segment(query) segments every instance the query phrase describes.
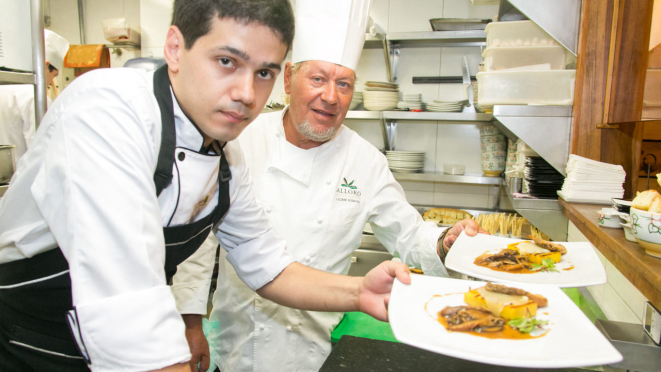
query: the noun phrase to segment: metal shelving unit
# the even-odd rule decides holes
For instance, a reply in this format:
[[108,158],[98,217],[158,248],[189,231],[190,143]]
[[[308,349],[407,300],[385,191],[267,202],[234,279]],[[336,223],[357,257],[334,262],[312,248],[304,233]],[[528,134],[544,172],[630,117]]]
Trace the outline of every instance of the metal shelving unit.
[[467,30],[465,31],[435,31],[413,32],[408,32],[388,33],[386,36],[388,42],[392,45],[400,48],[413,47],[439,47],[458,46],[462,47],[469,46],[486,46],[486,33],[482,30]]
[[33,73],[22,73],[16,72],[0,71],[0,84],[35,84],[35,77]]
[[396,120],[419,121],[437,121],[460,122],[490,122],[494,115],[481,113],[454,113],[432,112],[389,111],[370,111],[352,110],[347,113],[346,119],[373,120]]
[[500,186],[502,182],[501,177],[489,177],[478,174],[472,174],[456,175],[446,174],[442,172],[403,173],[392,172],[394,178],[399,181],[428,182],[454,183],[463,184],[489,185],[496,186]]

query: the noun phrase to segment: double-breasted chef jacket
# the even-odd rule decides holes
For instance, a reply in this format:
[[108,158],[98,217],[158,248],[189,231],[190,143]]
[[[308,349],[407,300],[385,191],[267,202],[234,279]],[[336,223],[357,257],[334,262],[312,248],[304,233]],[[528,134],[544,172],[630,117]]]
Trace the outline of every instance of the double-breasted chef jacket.
[[[268,283],[293,261],[282,239],[274,235],[266,215],[255,200],[239,143],[229,143],[222,149],[228,166],[227,175],[219,174],[221,154],[203,148],[203,136],[183,112],[172,94],[176,139],[171,182],[158,196],[154,177],[161,149],[161,112],[154,91],[153,74],[135,69],[107,69],[87,73],[69,86],[49,110],[0,205],[0,268],[60,249],[67,262],[67,269],[52,276],[70,276],[73,310],[67,314],[80,354],[76,354],[67,346],[55,351],[29,343],[58,347],[45,329],[0,329],[11,346],[40,352],[61,362],[82,356],[94,371],[127,370],[151,370],[190,360],[190,354],[180,313],[205,314],[211,269],[188,270],[196,278],[179,284],[176,275],[172,289],[166,285],[166,228],[196,223],[217,209],[222,178],[228,178],[229,211],[213,229],[236,270],[250,288],[257,289]],[[50,283],[48,277],[6,284],[0,274],[0,306],[11,309],[12,303],[2,303],[2,292],[20,287],[29,290],[33,284]],[[214,258],[215,244],[197,250],[188,260]],[[209,233],[207,229],[199,231],[202,237]]]
[[[306,151],[286,141],[283,124],[285,111],[262,114],[238,137],[252,178],[257,199],[268,214],[276,234],[286,239],[288,252],[299,262],[318,269],[338,274],[347,274],[350,266],[351,253],[360,247],[363,228],[369,221],[376,236],[390,252],[407,264],[421,269],[428,275],[447,276],[447,272],[437,254],[437,242],[444,229],[422,219],[418,211],[407,202],[404,192],[389,170],[385,156],[375,147],[346,126],[342,126],[334,138],[318,147]],[[219,276],[210,320],[219,322],[219,327],[212,330],[209,339],[213,361],[224,371],[317,371],[331,350],[330,334],[344,314],[295,310],[278,305],[259,296],[242,283],[228,263],[220,259]]]

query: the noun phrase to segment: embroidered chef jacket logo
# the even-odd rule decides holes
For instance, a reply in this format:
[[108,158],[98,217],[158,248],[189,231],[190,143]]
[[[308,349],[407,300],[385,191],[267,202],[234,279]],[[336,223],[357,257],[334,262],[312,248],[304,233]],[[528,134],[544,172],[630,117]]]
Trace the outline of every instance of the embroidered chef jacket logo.
[[343,187],[346,187],[352,189],[357,189],[357,186],[353,186],[353,184],[355,181],[356,180],[352,180],[350,184],[345,177],[344,179],[343,177],[344,183],[340,185]]
[[341,183],[340,187],[337,188],[336,193],[336,201],[341,202],[360,203],[361,197],[361,193],[358,189],[358,187],[354,185],[355,180],[348,182],[346,178],[343,178],[344,183]]

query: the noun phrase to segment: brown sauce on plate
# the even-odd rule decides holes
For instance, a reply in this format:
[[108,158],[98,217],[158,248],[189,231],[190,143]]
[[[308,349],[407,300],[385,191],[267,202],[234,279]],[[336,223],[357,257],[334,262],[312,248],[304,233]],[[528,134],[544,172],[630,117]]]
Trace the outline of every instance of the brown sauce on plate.
[[[508,325],[505,325],[502,331],[496,332],[488,332],[482,333],[474,331],[462,332],[447,331],[454,333],[464,333],[486,338],[491,339],[501,339],[520,340],[524,340],[538,338],[545,336],[548,332],[538,336],[533,337],[528,333],[523,333],[513,328]],[[439,323],[443,325],[447,329],[448,327],[448,323],[446,319],[439,313],[437,319]]]

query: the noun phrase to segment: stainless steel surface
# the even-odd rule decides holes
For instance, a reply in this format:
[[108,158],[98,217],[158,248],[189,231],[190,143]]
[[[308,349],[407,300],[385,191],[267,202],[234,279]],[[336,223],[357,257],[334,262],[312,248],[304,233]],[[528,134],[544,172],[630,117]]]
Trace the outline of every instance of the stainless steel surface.
[[519,137],[522,140],[557,170],[564,175],[566,175],[566,165],[568,160],[571,135],[571,130],[572,120],[571,116],[518,116],[512,114],[519,113],[529,114],[537,110],[540,112],[552,112],[557,109],[547,108],[541,108],[528,111],[522,108],[515,110],[509,110],[501,107],[504,106],[494,106],[494,113],[498,108],[498,114],[494,114],[495,119],[494,123],[505,135],[514,140]]
[[44,37],[44,24],[43,9],[41,0],[31,0],[31,29],[32,35],[31,39],[33,51],[32,57],[34,74],[35,74],[34,81],[35,83],[34,88],[35,122],[37,129],[47,109],[47,93],[46,70],[45,60]]
[[79,28],[80,44],[82,45],[86,44],[85,32],[84,13],[84,1],[86,0],[79,0],[77,1],[78,7],[78,12]]
[[15,171],[16,167],[14,151],[15,145],[0,145],[0,183],[8,183],[11,179]]
[[498,21],[512,21],[527,20],[528,18],[520,12],[513,6],[512,6],[508,0],[501,0],[500,3],[498,15]]
[[385,133],[384,142],[384,146],[386,151],[391,151],[395,150],[396,142],[396,137],[397,121],[385,120],[384,119],[383,124]]
[[376,237],[376,236],[369,234],[363,234],[362,237],[360,249],[364,249],[384,252],[388,252],[387,250],[382,244]]
[[0,197],[4,196],[4,195],[6,192],[9,186],[10,185],[0,185]]
[[482,19],[450,18],[435,18],[429,20],[433,31],[455,31],[478,30],[484,30],[486,26],[492,20],[488,19]]
[[644,372],[658,372],[661,365],[661,347],[657,346],[645,332],[641,324],[634,324],[598,319],[595,323],[597,327],[611,342],[616,349],[622,354],[623,358],[622,362],[610,365],[613,367]]
[[364,48],[369,49],[378,49],[382,48],[382,43],[385,39],[385,34],[381,34],[373,35],[369,33],[365,33],[365,39]]
[[388,77],[390,82],[397,83],[397,71],[399,62],[400,50],[398,46],[394,46],[389,42],[388,52],[389,50],[390,64],[386,65],[390,67],[390,69],[388,72]]
[[552,239],[558,241],[567,241],[568,220],[563,212],[558,201],[554,199],[519,199],[513,198],[510,192],[507,193],[509,200],[515,210],[532,224]]
[[414,121],[418,120],[431,121],[447,121],[456,122],[460,121],[473,122],[486,122],[491,121],[493,117],[491,114],[477,113],[453,113],[431,112],[418,112],[396,111],[384,111],[383,114],[384,118],[390,120],[409,120]]
[[346,119],[363,119],[380,120],[382,117],[382,112],[380,111],[363,111],[351,110],[347,112]]
[[20,73],[16,72],[0,71],[0,84],[35,84],[35,78],[34,74],[30,73]]
[[539,0],[535,1],[525,0],[509,0],[510,3],[554,38],[562,45],[575,55],[577,54],[578,39],[581,5],[581,0]]
[[442,172],[425,172],[421,173],[392,173],[396,180],[401,181],[433,182],[453,183],[464,184],[491,185],[497,186],[501,184],[502,179],[498,177],[487,177],[480,174],[472,174],[456,175],[446,174]]
[[466,56],[463,56],[462,71],[463,84],[468,86],[467,91],[468,99],[470,106],[464,108],[463,113],[476,113],[474,102],[473,89],[470,72]]
[[529,105],[495,105],[493,108],[493,116],[509,116],[532,117],[572,117],[573,106],[551,106]]
[[391,44],[401,47],[426,47],[449,46],[486,46],[486,33],[482,30],[469,30],[467,31],[436,31],[387,33],[386,37]]
[[353,276],[363,276],[373,268],[380,264],[382,262],[387,261],[392,259],[391,253],[372,250],[359,249],[354,251],[351,258],[352,262],[349,270],[348,275]]
[[661,345],[661,312],[657,309],[648,301],[646,301],[645,306],[646,304],[643,319],[643,325],[645,331],[657,345]]
[[493,118],[492,114],[478,113],[454,113],[432,112],[389,111],[372,111],[350,110],[347,114],[346,119],[379,120],[383,119],[388,120],[424,121],[447,121],[455,124],[458,122],[490,122]]

